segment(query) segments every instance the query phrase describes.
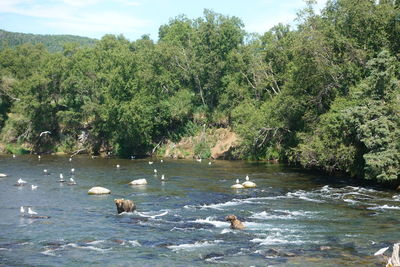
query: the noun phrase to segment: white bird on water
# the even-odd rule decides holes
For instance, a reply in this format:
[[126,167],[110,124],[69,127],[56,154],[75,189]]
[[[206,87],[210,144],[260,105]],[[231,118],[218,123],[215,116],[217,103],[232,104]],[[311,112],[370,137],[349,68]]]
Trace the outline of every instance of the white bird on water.
[[165,178],[164,173],[161,177],[161,180],[165,180]]
[[36,190],[38,186],[36,185],[31,185],[31,188],[32,190]]
[[16,155],[14,154],[11,156],[14,158],[16,158]]
[[245,178],[247,182],[248,180],[249,182],[249,176],[247,174]]
[[46,169],[43,170],[44,174],[44,175],[48,175],[48,170]]
[[72,175],[73,173],[74,175],[75,170],[73,167],[71,170]]
[[147,162],[150,164],[148,165],[151,165],[155,162],[152,161]]
[[157,175],[157,171],[158,173],[157,169],[154,169],[154,174]]
[[213,163],[209,162],[208,165],[211,165]]
[[33,215],[39,214],[38,213],[34,211],[29,207],[28,210],[28,214]]
[[118,164],[117,163],[116,168],[120,168],[120,165]]
[[76,185],[76,182],[75,181],[71,176],[70,181],[68,184],[71,185]]
[[60,173],[60,178],[59,182],[64,182],[64,178],[62,173]]
[[17,182],[17,185],[23,185],[27,183],[26,181],[21,179],[20,177]]
[[49,131],[45,131],[40,133],[40,137],[45,134],[51,134],[51,132]]
[[25,213],[25,210],[23,206],[21,206],[20,209],[20,213]]
[[163,163],[163,159],[161,159],[160,162]]
[[41,155],[38,155],[38,159],[40,160],[41,159]]

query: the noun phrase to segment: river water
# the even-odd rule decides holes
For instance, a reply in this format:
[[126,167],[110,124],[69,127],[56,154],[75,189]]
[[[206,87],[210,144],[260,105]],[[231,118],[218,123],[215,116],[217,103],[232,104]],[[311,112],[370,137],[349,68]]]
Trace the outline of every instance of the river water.
[[[44,155],[39,161],[38,156],[18,156],[0,155],[0,172],[10,176],[0,179],[0,266],[221,266],[382,266],[382,258],[372,256],[379,249],[400,241],[399,227],[400,217],[400,193],[353,183],[349,185],[348,180],[307,173],[281,165],[258,162],[228,161],[199,162],[190,160],[155,160],[151,166],[147,160],[132,160],[93,158],[86,156],[74,157],[71,162],[68,157]],[[117,215],[114,198],[132,199],[137,204],[137,212]],[[233,190],[229,187],[239,178],[242,182],[247,174],[258,186],[254,189]],[[231,230],[224,217],[234,213],[247,227],[243,230]],[[94,186],[102,186],[111,190],[111,194],[102,196],[88,195],[87,191]],[[20,214],[20,206],[30,207],[41,216],[51,216],[40,219]],[[145,186],[128,186],[129,181],[145,177],[149,183]],[[61,172],[66,180],[73,176],[78,185],[71,186],[58,182]],[[19,177],[28,182],[26,186],[14,186]],[[39,186],[34,190],[30,189],[32,184]],[[161,174],[165,174],[165,181],[160,180]],[[45,168],[51,175],[42,174]],[[156,167],[159,175],[153,175]],[[72,175],[71,168],[76,169]]]

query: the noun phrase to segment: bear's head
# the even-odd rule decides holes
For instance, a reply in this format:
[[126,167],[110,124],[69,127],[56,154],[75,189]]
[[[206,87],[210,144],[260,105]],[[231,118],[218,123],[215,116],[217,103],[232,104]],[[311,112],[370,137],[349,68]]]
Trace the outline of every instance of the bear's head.
[[228,221],[232,221],[230,222],[237,220],[237,217],[234,215],[230,215],[226,217],[225,220]]
[[124,199],[114,199],[114,201],[118,208],[119,206],[121,208],[124,202]]

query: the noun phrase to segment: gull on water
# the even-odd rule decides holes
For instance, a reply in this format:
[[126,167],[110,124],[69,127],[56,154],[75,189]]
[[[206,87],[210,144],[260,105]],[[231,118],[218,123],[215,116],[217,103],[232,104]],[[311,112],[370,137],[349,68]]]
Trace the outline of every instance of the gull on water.
[[69,181],[68,185],[76,185],[76,181],[71,177]]
[[64,182],[64,178],[62,173],[60,173],[60,178],[59,182]]
[[47,169],[45,169],[43,170],[44,174],[44,175],[48,175],[49,174]]
[[75,169],[73,167],[71,170],[71,173],[74,173],[75,171]]
[[157,169],[154,169],[154,174],[157,175],[157,171],[158,173]]
[[20,177],[17,181],[17,185],[25,185],[27,182],[26,181],[21,179]]
[[16,158],[16,155],[14,154],[11,156],[14,158]]
[[69,159],[70,163],[72,161],[72,157],[70,157]]
[[41,155],[38,155],[38,159],[40,160],[41,159]]
[[164,174],[162,174],[161,179],[161,180],[165,180],[165,178]]
[[163,159],[161,159],[160,162],[163,163]]
[[20,209],[20,213],[25,213],[25,210],[23,206],[21,206]]
[[29,207],[28,210],[28,214],[33,215],[39,214],[38,213],[34,211]]
[[151,165],[155,162],[152,161],[147,162],[150,164],[148,165]]
[[36,190],[38,186],[36,185],[31,185],[31,188],[32,190]]
[[120,168],[120,165],[118,164],[117,163],[116,168]]

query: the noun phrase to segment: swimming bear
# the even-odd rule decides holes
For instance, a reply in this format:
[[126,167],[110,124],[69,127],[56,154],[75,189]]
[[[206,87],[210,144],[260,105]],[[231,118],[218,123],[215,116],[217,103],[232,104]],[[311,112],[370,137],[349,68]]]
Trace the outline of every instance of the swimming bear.
[[136,205],[130,200],[120,199],[114,199],[114,201],[117,207],[118,214],[119,214],[123,212],[132,212],[136,209]]
[[235,215],[230,215],[225,218],[227,220],[225,221],[230,221],[231,225],[230,227],[233,229],[244,229],[245,227],[243,223],[239,220],[237,218]]

